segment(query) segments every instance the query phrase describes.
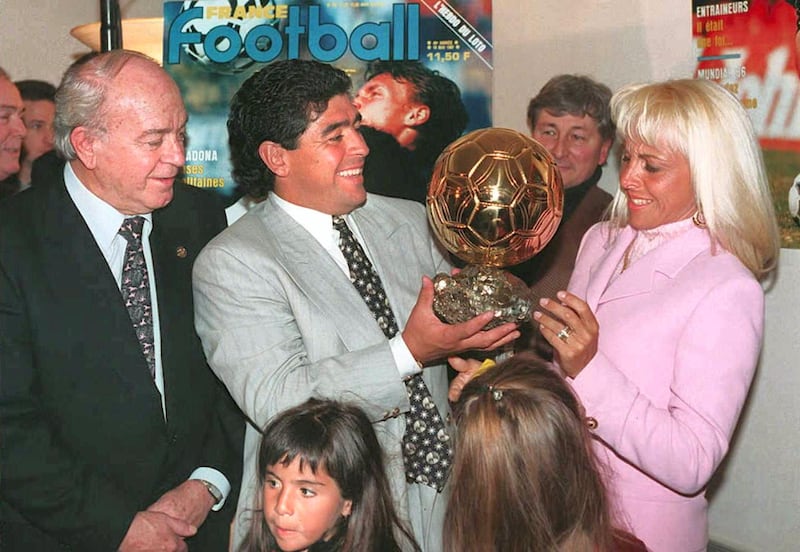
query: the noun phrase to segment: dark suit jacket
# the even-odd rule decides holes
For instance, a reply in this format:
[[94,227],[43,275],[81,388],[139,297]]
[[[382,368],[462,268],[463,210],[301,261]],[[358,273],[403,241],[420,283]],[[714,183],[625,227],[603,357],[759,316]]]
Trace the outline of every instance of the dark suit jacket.
[[[173,202],[153,215],[154,228],[150,238],[158,294],[167,421],[163,417],[159,394],[151,378],[116,283],[86,224],[66,192],[62,175],[56,180],[33,187],[0,205],[0,550],[55,550],[66,549],[107,552],[117,548],[136,513],[185,480],[198,465],[216,468],[227,476],[235,490],[239,488],[243,424],[228,394],[208,368],[194,328],[191,271],[196,254],[225,224],[224,213],[216,199],[197,189],[177,184]],[[235,491],[220,512],[212,512],[190,544],[192,550],[226,550],[229,524],[236,504]]]
[[45,182],[57,181],[60,177],[61,172],[64,168],[65,162],[55,150],[50,150],[33,161],[31,172],[31,185],[36,185],[37,182]]
[[20,182],[17,174],[15,174],[10,176],[4,180],[0,180],[0,200],[3,200],[12,196],[18,192],[20,188]]

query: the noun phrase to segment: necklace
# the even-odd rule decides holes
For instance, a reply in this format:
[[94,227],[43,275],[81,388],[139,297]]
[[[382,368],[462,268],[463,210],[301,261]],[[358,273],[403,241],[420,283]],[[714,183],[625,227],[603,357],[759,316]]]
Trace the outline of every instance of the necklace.
[[636,240],[634,239],[627,247],[623,257],[622,268],[621,272],[626,271],[630,264],[630,261],[634,244]]

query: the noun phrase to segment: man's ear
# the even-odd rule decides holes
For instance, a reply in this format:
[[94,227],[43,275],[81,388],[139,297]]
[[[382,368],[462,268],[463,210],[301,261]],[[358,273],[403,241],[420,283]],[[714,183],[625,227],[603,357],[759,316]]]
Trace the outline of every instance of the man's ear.
[[600,155],[598,161],[598,166],[604,166],[607,160],[613,144],[613,140],[609,139],[609,140],[604,141],[602,145],[601,144]]
[[95,149],[99,141],[97,134],[84,127],[79,126],[73,129],[70,134],[70,142],[74,149],[78,158],[87,169],[94,170],[96,163],[96,154]]
[[417,104],[409,109],[404,118],[404,124],[407,126],[418,126],[423,124],[430,118],[430,109],[427,105],[421,104]]
[[289,166],[285,148],[279,144],[271,141],[263,141],[258,148],[259,157],[270,170],[271,172],[280,177],[284,177],[288,174]]

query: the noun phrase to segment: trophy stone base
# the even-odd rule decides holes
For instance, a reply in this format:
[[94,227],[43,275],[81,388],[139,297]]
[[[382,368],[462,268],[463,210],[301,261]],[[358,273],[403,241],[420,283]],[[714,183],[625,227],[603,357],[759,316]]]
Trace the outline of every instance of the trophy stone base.
[[434,279],[434,294],[433,309],[439,318],[448,323],[453,324],[464,322],[486,311],[494,311],[495,317],[484,329],[490,329],[507,322],[522,323],[530,319],[533,299],[528,287],[518,278],[498,268],[478,265],[469,265],[457,274],[452,276],[440,272]]

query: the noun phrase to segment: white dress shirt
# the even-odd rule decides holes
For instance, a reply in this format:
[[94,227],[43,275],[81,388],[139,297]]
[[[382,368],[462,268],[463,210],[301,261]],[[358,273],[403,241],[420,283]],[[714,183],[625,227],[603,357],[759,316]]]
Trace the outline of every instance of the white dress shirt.
[[[339,239],[339,232],[333,228],[332,216],[318,211],[291,203],[281,198],[275,193],[269,193],[269,200],[286,212],[289,216],[310,233],[314,238],[332,258],[343,272],[350,278],[350,271],[346,260],[338,245]],[[406,379],[422,371],[402,338],[403,334],[399,333],[389,340],[391,351],[401,379]],[[342,216],[368,256],[367,248],[363,247],[364,241],[353,219],[348,216]],[[401,321],[397,320],[398,327],[402,327]]]

